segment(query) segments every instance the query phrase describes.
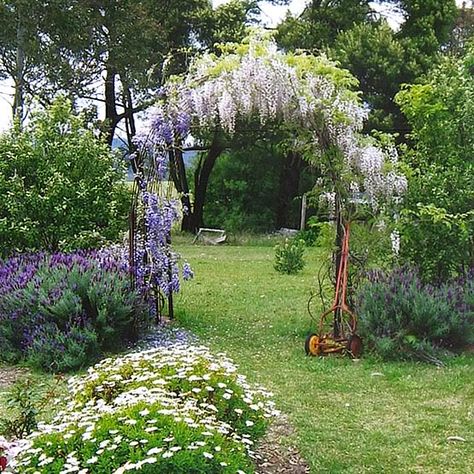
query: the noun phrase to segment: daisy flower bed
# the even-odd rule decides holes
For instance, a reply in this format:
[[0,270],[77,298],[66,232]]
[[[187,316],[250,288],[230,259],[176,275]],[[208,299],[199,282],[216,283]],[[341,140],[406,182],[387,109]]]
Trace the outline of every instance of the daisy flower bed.
[[254,473],[253,446],[264,433],[270,419],[278,415],[270,396],[263,388],[250,386],[231,361],[222,354],[212,355],[205,346],[177,344],[171,346],[131,353],[122,357],[105,359],[90,369],[85,376],[71,378],[69,382],[69,396],[66,407],[48,424],[40,424],[38,430],[22,442],[22,450],[9,462],[9,470],[18,473],[50,474],[87,473],[119,474],[127,472],[156,473]]

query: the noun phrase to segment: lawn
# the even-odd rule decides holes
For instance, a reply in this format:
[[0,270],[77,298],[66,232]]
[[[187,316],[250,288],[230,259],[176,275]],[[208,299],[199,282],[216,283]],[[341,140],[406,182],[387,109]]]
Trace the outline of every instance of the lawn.
[[[15,418],[18,414],[18,403],[13,410],[9,405],[8,399],[11,394],[11,389],[15,382],[22,381],[26,381],[26,385],[29,389],[30,398],[27,399],[36,403],[35,408],[39,410],[40,414],[38,418],[44,421],[49,421],[57,412],[62,405],[61,403],[67,393],[66,381],[64,377],[56,376],[49,374],[31,370],[25,367],[11,367],[0,364],[0,426],[1,428],[4,420]],[[23,403],[27,400],[23,398]]]
[[[261,383],[273,391],[280,409],[287,413],[296,430],[296,442],[314,473],[474,473],[474,357],[463,356],[449,362],[445,368],[415,363],[382,363],[368,356],[357,362],[344,358],[307,358],[304,353],[304,338],[311,326],[306,307],[310,292],[316,288],[316,273],[321,257],[316,248],[308,252],[306,269],[297,276],[279,275],[273,268],[273,249],[269,246],[235,246],[207,247],[182,244],[178,249],[192,265],[196,275],[194,280],[186,284],[176,300],[176,309],[179,322],[199,335],[203,341],[215,350],[227,352],[250,379]],[[461,436],[465,441],[449,441],[450,436]]]

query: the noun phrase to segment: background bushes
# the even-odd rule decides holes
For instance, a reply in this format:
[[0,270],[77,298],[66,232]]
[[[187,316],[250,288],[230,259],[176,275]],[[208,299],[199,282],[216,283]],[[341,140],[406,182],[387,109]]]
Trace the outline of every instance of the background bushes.
[[116,239],[121,231],[126,228],[129,205],[129,194],[123,182],[123,175],[106,144],[97,138],[81,116],[74,114],[70,102],[60,97],[47,111],[36,114],[24,129],[17,126],[0,136],[0,230],[0,255],[6,256],[13,251],[45,249],[54,251],[96,247],[107,241]]
[[397,95],[397,101],[411,126],[410,147],[405,147],[404,160],[410,167],[408,188],[400,223],[400,230],[402,235],[401,254],[403,260],[419,266],[421,275],[425,281],[443,282],[454,276],[466,273],[474,264],[474,161],[472,156],[474,144],[474,94],[472,90],[474,51],[471,47],[464,58],[447,57],[420,83],[404,87]]
[[79,368],[87,365],[105,351],[113,351],[122,347],[131,339],[135,338],[138,327],[143,321],[144,310],[139,294],[129,288],[129,276],[125,266],[110,253],[105,251],[79,251],[70,254],[58,253],[50,255],[39,253],[16,256],[0,263],[0,344],[2,348],[0,359],[6,362],[25,360],[32,365],[49,371],[60,372]]
[[274,228],[276,216],[276,203],[278,196],[279,165],[282,160],[280,156],[268,150],[259,150],[255,147],[246,147],[250,148],[226,153],[217,160],[209,183],[204,215],[206,226],[226,229],[229,232],[251,231],[256,232],[266,232]]

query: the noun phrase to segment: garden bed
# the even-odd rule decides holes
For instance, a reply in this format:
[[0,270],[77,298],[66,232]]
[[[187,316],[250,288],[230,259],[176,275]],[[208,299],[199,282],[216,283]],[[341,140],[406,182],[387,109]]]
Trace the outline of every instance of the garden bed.
[[191,337],[178,329],[167,329],[168,336],[152,339],[159,342],[159,347],[130,353],[118,358],[106,359],[87,371],[86,375],[73,377],[68,380],[68,394],[65,405],[49,423],[40,423],[32,434],[7,450],[10,469],[18,473],[34,471],[48,473],[71,472],[109,472],[120,473],[138,469],[144,472],[189,472],[216,473],[253,472],[253,460],[257,455],[254,447],[264,433],[271,418],[279,415],[265,390],[259,387],[252,387],[223,354],[213,355],[203,346],[171,342],[173,336]]

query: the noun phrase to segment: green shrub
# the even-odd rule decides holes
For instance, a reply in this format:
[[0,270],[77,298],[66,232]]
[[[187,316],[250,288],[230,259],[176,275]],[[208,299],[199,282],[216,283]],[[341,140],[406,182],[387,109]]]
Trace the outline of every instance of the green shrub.
[[97,138],[87,126],[82,116],[75,115],[69,102],[61,97],[47,111],[36,114],[23,130],[17,126],[0,136],[0,193],[3,197],[0,201],[0,255],[7,255],[14,251],[45,249],[55,251],[97,247],[110,240],[115,240],[126,227],[130,198],[123,181],[124,172],[119,170],[107,145]]
[[275,246],[275,262],[274,267],[278,272],[288,274],[296,274],[304,268],[305,264],[304,258],[305,244],[304,240],[295,238],[290,240],[286,239],[284,243]]
[[357,300],[360,332],[370,346],[385,359],[429,359],[442,352],[459,350],[474,341],[474,275],[472,271],[467,277],[436,286],[423,284],[417,272],[407,267],[401,267],[390,273],[374,272],[369,276],[369,280],[360,289]]
[[[474,265],[474,211],[450,214],[445,208],[438,207],[432,204],[424,205],[418,203],[411,209],[404,209],[400,223],[402,233],[401,258],[405,261],[413,263],[422,262],[421,271],[424,281],[439,282],[466,272],[470,265]],[[413,198],[420,199],[419,195]],[[465,186],[471,186],[466,183]]]
[[38,426],[38,422],[43,411],[52,404],[53,400],[58,396],[60,387],[63,379],[59,377],[52,381],[48,380],[44,383],[40,383],[32,377],[28,376],[17,380],[6,392],[5,404],[6,408],[3,412],[3,416],[0,420],[0,443],[3,436],[8,439],[18,440],[32,433]]
[[53,474],[63,472],[67,465],[73,465],[90,473],[116,473],[139,470],[144,473],[235,473],[241,470],[249,474],[254,471],[250,456],[253,444],[264,433],[268,418],[276,414],[266,392],[261,389],[252,389],[236,371],[236,367],[221,355],[215,357],[202,347],[176,345],[171,347],[135,353],[116,359],[107,359],[90,369],[87,376],[70,379],[70,398],[66,409],[49,425],[39,425],[38,431],[29,438],[32,447],[23,451],[11,466],[19,473],[35,472]]
[[322,222],[318,222],[315,217],[310,217],[306,225],[306,229],[299,231],[296,237],[304,241],[306,246],[310,247],[316,244],[319,235],[322,227],[325,224]]
[[360,270],[365,271],[373,269],[382,269],[387,270],[393,268],[394,263],[397,259],[397,254],[392,247],[391,234],[394,229],[374,219],[361,223],[355,222],[351,225],[350,246],[350,252],[353,257],[351,261],[352,267],[358,266]]
[[[69,331],[61,330],[56,323],[46,323],[37,328],[25,355],[25,358],[28,364],[34,367],[49,371],[61,373],[85,367],[98,358],[101,352],[101,347],[97,339],[97,334],[92,327],[86,327],[72,326]],[[66,319],[68,315],[62,314],[61,318]],[[120,347],[121,343],[116,341],[117,347]]]
[[442,58],[438,65],[417,84],[405,85],[396,97],[396,101],[405,115],[412,129],[410,136],[410,147],[406,149],[403,158],[412,170],[408,175],[408,191],[405,199],[400,228],[402,236],[401,247],[401,258],[406,262],[419,266],[422,278],[429,282],[441,282],[465,272],[474,264],[474,188],[473,184],[474,168],[473,151],[474,143],[474,96],[472,88],[473,73],[472,66],[474,51],[472,44],[468,47],[464,58],[448,55]]

